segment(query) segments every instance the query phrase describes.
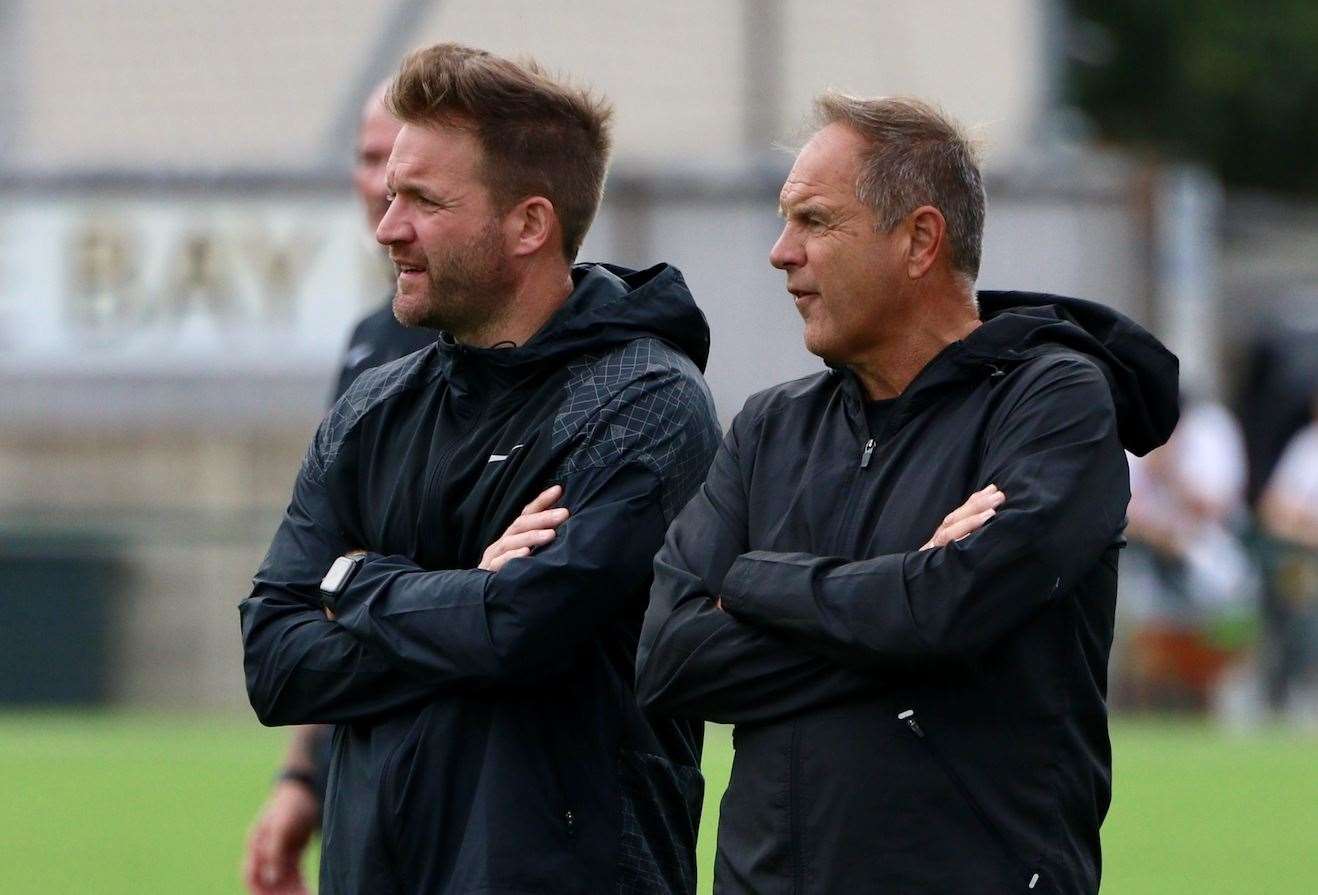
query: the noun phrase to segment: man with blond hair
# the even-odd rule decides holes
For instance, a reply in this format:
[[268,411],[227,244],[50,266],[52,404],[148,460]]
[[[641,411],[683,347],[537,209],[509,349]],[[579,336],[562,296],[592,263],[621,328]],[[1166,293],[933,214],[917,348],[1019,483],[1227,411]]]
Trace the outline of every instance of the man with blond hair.
[[1176,418],[1176,359],[1137,325],[1100,305],[1048,295],[976,291],[985,203],[975,154],[953,122],[921,102],[829,94],[818,100],[819,127],[800,152],[778,199],[785,226],[770,254],[804,322],[804,344],[831,369],[751,396],[732,426],[701,489],[671,526],[659,556],[638,659],[638,696],[654,712],[736,724],[734,766],[719,816],[716,893],[860,893],[1097,892],[1100,827],[1110,796],[1110,761],[1104,701],[1119,548],[1128,489],[1124,447],[1141,455],[1166,439]]
[[646,717],[633,698],[635,650],[657,551],[668,523],[696,488],[718,443],[718,425],[702,375],[709,331],[678,271],[664,264],[642,271],[573,262],[600,201],[609,149],[609,107],[588,93],[547,77],[537,66],[446,43],[409,55],[388,93],[388,107],[403,124],[388,162],[389,207],[376,230],[399,274],[392,310],[401,322],[441,330],[436,345],[361,375],[321,424],[305,459],[287,512],[241,611],[249,699],[264,724],[336,724],[322,840],[321,893],[693,893],[695,834],[702,794],[699,723]]

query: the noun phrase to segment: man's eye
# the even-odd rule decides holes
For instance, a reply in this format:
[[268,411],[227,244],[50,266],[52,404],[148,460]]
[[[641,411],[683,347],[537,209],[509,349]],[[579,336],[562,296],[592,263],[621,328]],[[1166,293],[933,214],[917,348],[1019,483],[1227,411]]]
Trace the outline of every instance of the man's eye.
[[384,198],[387,204],[392,204],[396,197],[395,193],[390,192],[386,191]]

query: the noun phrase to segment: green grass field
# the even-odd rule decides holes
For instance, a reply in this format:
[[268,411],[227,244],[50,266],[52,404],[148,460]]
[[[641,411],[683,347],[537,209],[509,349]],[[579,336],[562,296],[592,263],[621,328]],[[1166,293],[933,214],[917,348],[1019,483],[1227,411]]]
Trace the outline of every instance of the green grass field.
[[[238,718],[53,714],[0,716],[0,772],[5,794],[0,803],[0,893],[230,893],[240,891],[237,872],[245,830],[265,791],[286,735]],[[1124,720],[1113,727],[1116,800],[1104,830],[1106,862],[1104,893],[1188,894],[1318,893],[1318,738],[1273,730],[1246,736],[1225,735],[1198,723]],[[701,841],[701,892],[709,892],[717,805],[731,765],[731,738],[725,728],[711,727],[706,746],[707,801]]]

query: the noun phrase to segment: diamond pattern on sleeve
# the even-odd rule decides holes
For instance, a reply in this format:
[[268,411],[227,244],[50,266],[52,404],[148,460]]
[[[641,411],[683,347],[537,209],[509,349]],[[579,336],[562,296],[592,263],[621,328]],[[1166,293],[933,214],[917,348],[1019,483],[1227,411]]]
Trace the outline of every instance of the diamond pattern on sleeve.
[[585,469],[638,461],[651,469],[662,482],[662,508],[666,521],[671,521],[702,481],[719,440],[712,399],[702,377],[690,359],[658,339],[649,338],[633,341],[606,355],[584,358],[571,365],[566,398],[553,424],[553,444],[556,449],[570,441],[577,442],[556,473],[561,479]]
[[427,368],[425,361],[431,353],[423,350],[363,372],[333,406],[320,425],[304,460],[303,469],[315,482],[323,483],[326,472],[336,458],[346,438],[356,424],[372,409],[390,397],[428,378],[424,375]]

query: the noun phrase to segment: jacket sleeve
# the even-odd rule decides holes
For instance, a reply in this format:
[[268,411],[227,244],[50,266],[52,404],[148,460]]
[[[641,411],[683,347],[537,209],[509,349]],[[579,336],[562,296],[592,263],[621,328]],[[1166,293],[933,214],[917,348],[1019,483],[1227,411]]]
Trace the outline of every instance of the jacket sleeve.
[[423,570],[405,556],[370,556],[340,598],[337,607],[339,628],[398,666],[435,684],[471,682],[501,685],[543,685],[546,674],[566,668],[578,647],[630,608],[639,614],[653,559],[666,530],[666,508],[681,505],[705,471],[717,441],[717,425],[702,389],[688,378],[670,371],[647,374],[624,387],[583,424],[558,474],[565,491],[561,503],[571,511],[550,544],[527,557],[509,561],[497,574],[479,570]]
[[299,474],[289,506],[254,581],[253,590],[240,606],[246,682],[250,702],[263,724],[347,723],[371,718],[426,699],[436,687],[422,678],[403,674],[387,659],[326,618],[319,604],[319,582],[335,558],[358,545],[345,543],[327,498],[318,453],[318,439],[313,442]]
[[655,560],[651,598],[642,631],[637,663],[637,695],[643,706],[655,712],[727,723],[765,722],[811,707],[876,690],[878,685],[872,677],[842,668],[758,626],[744,623],[716,607],[715,595],[729,566],[748,546],[746,471],[740,456],[738,430],[748,413],[742,412],[720,448],[703,485],[668,530],[664,545]]
[[735,617],[781,634],[819,654],[858,669],[917,667],[932,663],[973,658],[1019,626],[1078,581],[1120,534],[1129,497],[1128,471],[1117,433],[1111,394],[1102,373],[1088,360],[1069,357],[1047,364],[1023,385],[1019,399],[1002,409],[987,431],[981,485],[995,482],[1007,497],[990,522],[968,537],[945,547],[853,561],[798,553],[747,552],[736,558],[723,583],[723,604]]

